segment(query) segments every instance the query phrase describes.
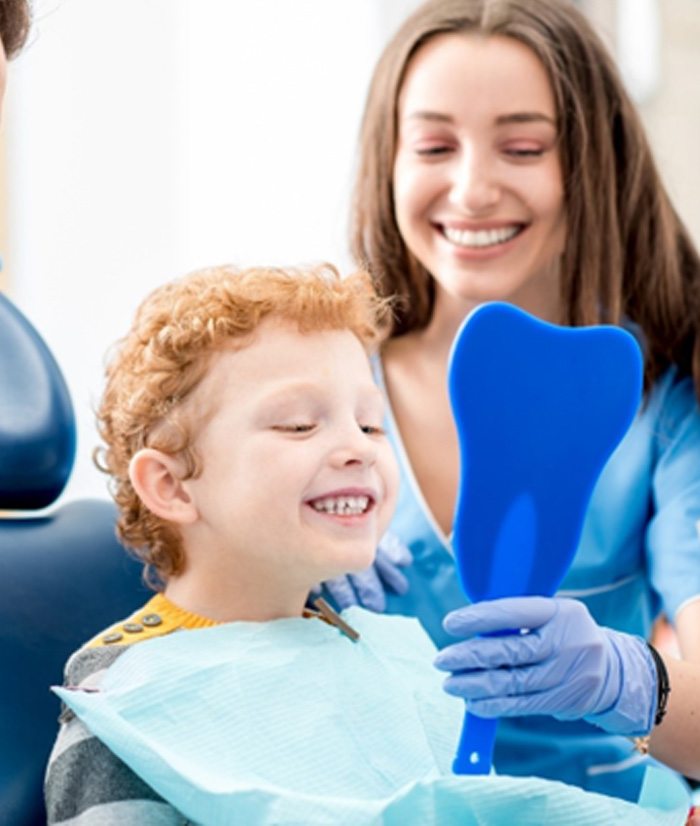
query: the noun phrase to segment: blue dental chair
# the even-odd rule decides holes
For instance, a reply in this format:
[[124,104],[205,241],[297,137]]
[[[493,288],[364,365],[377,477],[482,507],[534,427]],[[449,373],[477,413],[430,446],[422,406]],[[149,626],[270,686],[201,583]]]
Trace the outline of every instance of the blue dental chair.
[[97,500],[74,501],[48,512],[35,513],[53,504],[62,492],[72,469],[76,441],[73,409],[64,379],[48,348],[26,318],[0,294],[0,826],[38,826],[46,823],[42,790],[44,770],[57,730],[59,703],[48,687],[62,682],[62,668],[69,654],[101,629],[134,610],[148,598],[150,592],[141,583],[141,565],[128,557],[114,535],[115,510],[110,502]]

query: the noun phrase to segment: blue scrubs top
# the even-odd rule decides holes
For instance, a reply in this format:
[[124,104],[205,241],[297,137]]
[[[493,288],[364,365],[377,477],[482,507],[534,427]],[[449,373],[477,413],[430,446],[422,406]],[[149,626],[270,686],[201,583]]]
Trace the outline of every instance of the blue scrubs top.
[[[605,467],[594,491],[576,557],[558,595],[582,600],[599,624],[648,638],[654,617],[662,610],[672,619],[685,602],[700,598],[700,541],[697,534],[700,517],[700,416],[691,379],[680,378],[672,368],[659,381]],[[561,722],[549,717],[533,716],[500,720],[494,763],[499,773],[537,776],[565,781],[589,790],[637,800],[647,758],[635,752],[627,738],[609,735],[583,721]],[[401,480],[397,510],[390,528],[410,549],[415,560],[406,573],[411,586],[405,596],[387,594],[388,612],[417,616],[440,648],[455,641],[441,629],[444,615],[468,602],[459,588],[449,536],[445,536],[433,518],[416,482],[389,404],[380,362],[375,362],[376,376],[387,400],[386,428],[399,460]]]

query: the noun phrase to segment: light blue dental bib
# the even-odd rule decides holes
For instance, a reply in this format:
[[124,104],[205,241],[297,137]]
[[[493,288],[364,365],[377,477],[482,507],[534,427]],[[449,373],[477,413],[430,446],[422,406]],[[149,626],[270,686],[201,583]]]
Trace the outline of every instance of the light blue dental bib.
[[375,615],[354,607],[342,615],[362,636],[355,644],[335,628],[315,620],[293,619],[264,623],[233,623],[212,628],[181,632],[135,645],[108,668],[98,692],[54,689],[95,735],[178,810],[196,824],[273,824],[280,826],[395,824],[481,825],[518,824],[620,824],[682,826],[688,806],[687,796],[669,773],[660,774],[662,798],[652,788],[643,806],[589,793],[559,783],[528,778],[450,776],[449,771],[461,724],[464,704],[441,691],[442,676],[431,665],[435,649],[415,619]]

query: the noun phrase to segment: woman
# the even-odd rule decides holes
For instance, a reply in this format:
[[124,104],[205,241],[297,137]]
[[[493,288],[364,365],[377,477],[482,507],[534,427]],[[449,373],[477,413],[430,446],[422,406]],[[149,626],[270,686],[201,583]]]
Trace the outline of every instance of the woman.
[[[609,55],[583,16],[566,0],[428,0],[405,23],[383,52],[372,80],[363,122],[353,217],[354,256],[373,271],[382,294],[400,296],[393,331],[381,354],[380,375],[390,406],[388,427],[402,463],[403,483],[398,512],[390,530],[410,547],[415,561],[405,572],[410,587],[405,594],[387,594],[388,611],[418,615],[440,647],[455,641],[442,628],[443,617],[463,604],[449,543],[459,473],[457,440],[446,392],[446,360],[457,329],[472,307],[489,300],[509,301],[550,322],[568,325],[623,324],[636,333],[645,352],[645,400],[633,425],[602,474],[589,509],[578,553],[560,595],[580,599],[589,611],[575,617],[582,641],[572,659],[607,645],[609,652],[596,663],[599,695],[611,694],[605,674],[616,663],[620,695],[631,692],[622,714],[633,713],[645,697],[632,729],[648,731],[664,709],[656,672],[663,667],[634,635],[647,638],[653,618],[662,609],[673,620],[685,662],[666,660],[672,687],[666,719],[651,736],[651,753],[687,774],[700,774],[698,713],[692,714],[693,693],[700,697],[700,648],[700,546],[695,525],[700,517],[700,422],[696,399],[700,385],[700,260],[661,183],[641,125]],[[540,714],[597,719],[563,722],[541,715],[502,720],[494,763],[502,773],[541,775],[636,800],[645,761],[626,738],[603,735],[600,728],[627,733],[598,706],[577,706],[554,692],[541,650],[532,657],[548,678],[526,690],[509,687],[483,715]],[[441,667],[454,672],[449,689],[471,700],[484,697],[484,686],[504,666],[534,667],[498,653],[494,668],[474,666],[474,650],[489,641],[459,643],[440,656]],[[561,638],[569,608],[554,600],[537,620],[526,605],[512,605],[502,628],[519,627],[521,609],[533,630],[526,640]],[[465,634],[499,626],[488,606],[460,610],[447,621],[453,632]],[[525,695],[514,706],[509,695],[543,693],[547,702],[529,705]]]

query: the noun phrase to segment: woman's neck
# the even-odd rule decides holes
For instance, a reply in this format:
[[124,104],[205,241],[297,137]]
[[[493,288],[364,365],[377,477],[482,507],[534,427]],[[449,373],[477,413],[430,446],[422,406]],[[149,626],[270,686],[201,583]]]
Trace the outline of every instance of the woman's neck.
[[[446,362],[455,337],[467,316],[481,303],[455,297],[438,288],[436,294],[432,314],[428,324],[422,329],[406,336],[412,349],[421,352],[428,360]],[[511,296],[510,302],[539,319],[555,324],[561,323],[561,312],[558,285],[559,280],[558,266],[547,279],[547,289],[525,287],[520,294]]]

